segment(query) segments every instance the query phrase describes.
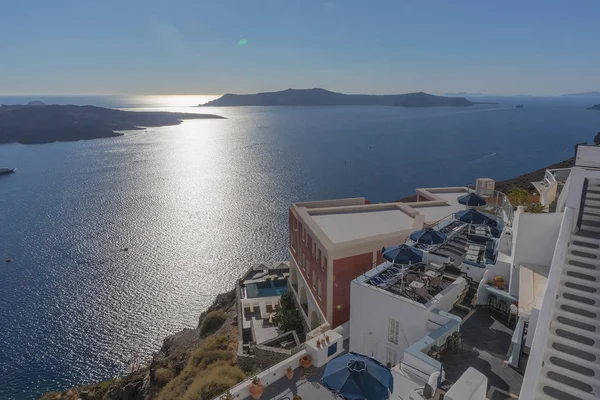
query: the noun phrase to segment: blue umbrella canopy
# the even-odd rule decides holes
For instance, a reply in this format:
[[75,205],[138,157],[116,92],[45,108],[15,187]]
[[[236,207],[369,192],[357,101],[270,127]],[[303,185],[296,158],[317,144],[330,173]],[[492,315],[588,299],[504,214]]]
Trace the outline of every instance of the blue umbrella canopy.
[[430,244],[439,244],[444,243],[446,239],[446,235],[442,233],[431,228],[427,228],[424,230],[418,230],[414,232],[410,235],[410,239],[419,243]]
[[423,258],[423,252],[417,249],[407,245],[404,244],[400,245],[394,246],[387,248],[383,247],[381,253],[383,258],[394,263],[399,264],[412,264],[421,262]]
[[487,204],[486,200],[474,193],[470,193],[468,194],[458,198],[458,202],[465,205],[470,206],[482,206]]
[[393,389],[393,378],[389,369],[373,359],[356,353],[351,352],[328,362],[323,375],[323,385],[346,400],[388,400]]
[[455,218],[463,222],[473,224],[484,224],[493,227],[499,226],[496,219],[489,215],[473,209],[468,210],[460,211],[455,213]]

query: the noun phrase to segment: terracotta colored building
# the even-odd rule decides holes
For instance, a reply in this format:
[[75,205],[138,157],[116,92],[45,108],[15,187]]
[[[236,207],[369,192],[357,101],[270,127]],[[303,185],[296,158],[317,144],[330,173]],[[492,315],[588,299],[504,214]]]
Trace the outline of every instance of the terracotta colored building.
[[417,211],[402,203],[370,204],[364,197],[338,200],[297,203],[292,204],[289,210],[289,223],[290,279],[294,293],[302,307],[302,313],[312,330],[327,322],[334,328],[347,322],[350,316],[350,282],[359,275],[371,269],[382,261],[380,251],[382,247],[404,243],[410,232],[423,227],[423,216]]

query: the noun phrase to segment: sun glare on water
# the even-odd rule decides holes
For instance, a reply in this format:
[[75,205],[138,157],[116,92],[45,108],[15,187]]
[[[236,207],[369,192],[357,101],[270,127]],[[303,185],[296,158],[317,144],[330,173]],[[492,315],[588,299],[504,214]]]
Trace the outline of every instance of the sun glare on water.
[[152,95],[143,97],[140,102],[145,103],[149,106],[166,107],[190,107],[205,103],[221,96],[218,95]]

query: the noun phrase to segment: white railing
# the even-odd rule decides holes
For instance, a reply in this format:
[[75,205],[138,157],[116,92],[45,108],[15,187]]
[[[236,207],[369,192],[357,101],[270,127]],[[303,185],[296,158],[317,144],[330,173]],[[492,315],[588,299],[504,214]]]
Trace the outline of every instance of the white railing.
[[548,171],[552,174],[554,179],[559,182],[563,182],[567,180],[570,174],[571,170],[571,168],[564,168],[560,169],[556,169],[546,170]]
[[[504,193],[499,191],[494,190],[489,194],[482,195],[488,202],[490,206],[485,206],[481,208],[483,212],[487,209],[491,208],[491,210],[497,217],[501,217],[505,225],[511,225],[514,217],[514,207],[510,202],[508,198]],[[476,193],[476,185],[468,185],[467,187],[472,191]]]

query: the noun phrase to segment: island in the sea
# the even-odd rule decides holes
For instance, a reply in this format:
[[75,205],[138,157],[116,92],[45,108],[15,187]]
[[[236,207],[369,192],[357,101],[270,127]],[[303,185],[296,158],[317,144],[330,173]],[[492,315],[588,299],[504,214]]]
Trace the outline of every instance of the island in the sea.
[[251,94],[226,94],[219,98],[198,106],[220,107],[227,106],[359,106],[363,105],[384,106],[415,107],[458,106],[472,106],[471,102],[465,98],[437,96],[421,92],[415,93],[383,95],[347,94],[338,93],[319,88],[312,89],[289,89],[282,91]]
[[0,144],[8,143],[37,144],[61,141],[72,141],[114,137],[124,135],[117,131],[140,129],[144,127],[155,127],[177,125],[186,119],[199,119],[224,118],[219,116],[210,114],[177,113],[165,112],[131,112],[92,106],[58,105],[45,105],[40,102],[32,102],[27,105],[0,105]]
[[600,110],[600,104],[596,104],[596,105],[589,107],[588,110]]
[[600,91],[590,91],[588,92],[579,93],[563,94],[562,97],[600,97]]

